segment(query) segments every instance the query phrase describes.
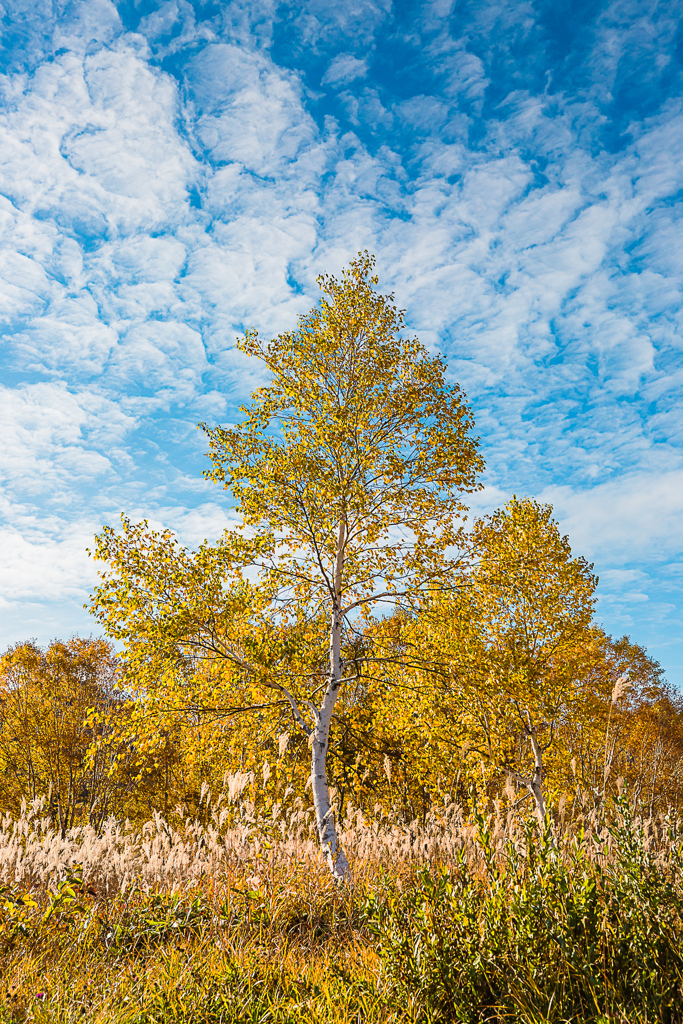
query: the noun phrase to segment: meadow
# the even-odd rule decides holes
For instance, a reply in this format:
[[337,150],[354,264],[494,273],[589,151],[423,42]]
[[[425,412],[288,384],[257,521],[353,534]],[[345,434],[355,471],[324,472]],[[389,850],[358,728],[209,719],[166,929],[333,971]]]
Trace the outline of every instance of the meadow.
[[100,831],[84,825],[61,836],[43,814],[43,801],[25,807],[18,818],[5,817],[0,830],[1,923],[0,927],[1,1021],[168,1022],[415,1022],[639,1022],[680,1020],[683,1004],[682,825],[673,816],[639,817],[622,798],[605,817],[593,812],[565,822],[549,819],[544,834],[532,820],[492,802],[485,812],[466,813],[455,803],[433,808],[423,821],[406,823],[383,812],[373,818],[350,807],[339,831],[353,870],[349,882],[334,882],[319,852],[312,810],[299,799],[264,813],[242,798],[212,800],[206,792],[199,817],[156,816],[140,828],[110,819]]

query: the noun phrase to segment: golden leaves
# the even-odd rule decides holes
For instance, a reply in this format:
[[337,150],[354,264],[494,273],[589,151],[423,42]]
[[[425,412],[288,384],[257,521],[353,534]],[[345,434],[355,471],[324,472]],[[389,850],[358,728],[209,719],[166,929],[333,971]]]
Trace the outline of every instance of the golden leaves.
[[476,475],[483,465],[470,432],[473,420],[458,386],[446,384],[443,360],[431,358],[417,340],[400,337],[405,324],[391,297],[375,293],[374,258],[362,252],[339,280],[326,276],[319,279],[324,296],[319,306],[299,319],[298,328],[264,343],[250,330],[239,344],[243,351],[265,360],[273,381],[255,392],[245,420],[230,428],[206,428],[213,468],[205,475],[229,488],[246,523],[258,531],[269,529],[278,535],[278,552],[271,562],[271,573],[291,580],[299,600],[329,601],[339,522],[346,523],[343,584],[346,606],[370,599],[374,590],[404,593],[421,585],[425,573],[432,578],[447,571],[442,552],[459,539],[454,520],[463,509],[461,494],[477,487]]

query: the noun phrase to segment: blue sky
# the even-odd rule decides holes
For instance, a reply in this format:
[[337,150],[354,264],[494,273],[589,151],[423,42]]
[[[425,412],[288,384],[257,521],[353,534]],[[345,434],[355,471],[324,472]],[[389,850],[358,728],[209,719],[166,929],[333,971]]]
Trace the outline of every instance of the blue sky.
[[265,334],[286,329],[317,300],[316,273],[337,272],[362,247],[376,253],[382,289],[393,291],[419,338],[444,352],[473,405],[488,467],[474,510],[487,512],[515,492],[551,502],[576,551],[592,559],[601,578],[598,617],[613,635],[629,634],[662,662],[671,681],[683,686],[683,380],[681,292],[683,281],[683,22],[677,2],[392,0],[198,2],[0,0],[0,318],[0,646],[35,635],[41,642],[95,626],[82,608],[95,576],[85,551],[96,530],[122,512],[176,529],[187,544],[216,536],[231,518],[223,493],[201,479],[205,446],[195,423],[228,421],[259,379],[233,347],[236,334],[254,324]]

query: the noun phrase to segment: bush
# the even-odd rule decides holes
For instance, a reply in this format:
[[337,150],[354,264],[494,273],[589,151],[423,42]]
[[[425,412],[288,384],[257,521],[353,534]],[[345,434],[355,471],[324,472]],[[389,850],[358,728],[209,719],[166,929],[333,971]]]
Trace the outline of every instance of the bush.
[[471,1023],[484,1021],[547,1022],[673,1022],[683,1020],[681,844],[670,830],[667,861],[661,864],[649,849],[642,823],[632,820],[626,804],[621,802],[617,822],[597,836],[556,839],[549,826],[539,843],[530,825],[524,843],[507,843],[502,854],[494,852],[487,823],[478,817],[479,864],[463,857],[457,870],[421,871],[407,891],[369,897],[365,910],[367,923],[377,937],[379,955],[399,998],[418,997],[424,1021]]

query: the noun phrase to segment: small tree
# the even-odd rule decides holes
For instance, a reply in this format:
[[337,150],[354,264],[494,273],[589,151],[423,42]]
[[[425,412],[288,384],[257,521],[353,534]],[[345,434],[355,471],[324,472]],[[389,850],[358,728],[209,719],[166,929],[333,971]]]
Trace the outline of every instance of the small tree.
[[478,562],[474,578],[478,621],[487,652],[490,684],[517,721],[520,744],[528,743],[529,761],[527,770],[516,771],[508,758],[503,763],[507,773],[531,794],[540,820],[545,816],[543,753],[552,743],[554,731],[573,703],[583,667],[583,652],[590,638],[597,580],[584,557],[573,557],[567,536],[561,536],[550,505],[541,505],[532,500],[512,498],[503,509],[476,523],[472,538]]
[[178,548],[171,536],[125,522],[123,535],[104,529],[95,555],[111,565],[93,599],[93,610],[109,631],[126,642],[128,664],[139,674],[152,662],[157,668],[145,676],[147,697],[163,689],[164,708],[174,687],[176,706],[191,695],[198,708],[215,705],[215,673],[200,694],[198,664],[204,659],[228,665],[225,715],[265,706],[268,692],[287,702],[296,723],[310,741],[312,793],[320,845],[335,877],[347,873],[346,859],[339,847],[327,775],[327,755],[333,711],[345,682],[356,677],[360,661],[371,657],[362,642],[362,624],[394,602],[451,586],[456,562],[446,554],[461,542],[462,495],[477,488],[476,477],[483,464],[471,433],[473,419],[458,385],[446,383],[444,361],[430,357],[418,341],[403,338],[404,319],[389,297],[375,292],[374,258],[363,252],[339,280],[326,276],[317,279],[324,294],[318,307],[300,318],[297,328],[263,344],[253,330],[237,346],[265,363],[272,380],[255,392],[243,422],[231,427],[206,428],[213,468],[206,474],[231,492],[243,529],[226,534],[218,545],[204,545],[195,556]]
[[487,764],[497,773],[504,773],[532,795],[537,815],[542,823],[546,813],[544,753],[552,746],[559,726],[563,725],[583,696],[583,676],[588,652],[596,633],[592,620],[597,580],[585,559],[573,556],[567,537],[561,536],[550,506],[515,497],[493,515],[475,521],[470,537],[472,567],[467,587],[455,597],[445,596],[427,602],[418,618],[405,624],[406,641],[421,652],[429,673],[417,668],[417,690],[421,718],[431,717],[437,743],[445,740],[462,751],[463,763]]
[[680,806],[683,771],[683,697],[666,682],[662,668],[643,648],[626,637],[614,640],[598,629],[572,712],[561,726],[561,739],[568,751],[566,789],[573,789],[582,803],[587,797],[597,809],[624,784],[634,807],[644,804],[652,814],[655,808]]

